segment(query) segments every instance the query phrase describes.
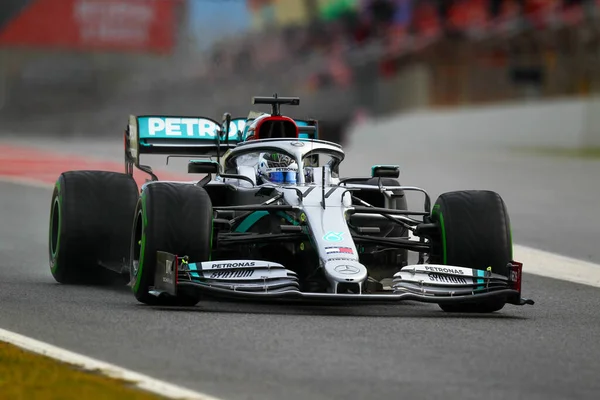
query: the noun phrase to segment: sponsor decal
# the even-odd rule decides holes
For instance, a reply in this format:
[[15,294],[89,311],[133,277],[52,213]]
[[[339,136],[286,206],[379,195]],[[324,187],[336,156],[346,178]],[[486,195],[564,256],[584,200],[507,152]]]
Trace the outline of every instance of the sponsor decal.
[[227,270],[215,271],[210,274],[209,279],[218,279],[241,278],[248,278],[253,276],[255,270],[249,269],[242,269],[238,270]]
[[174,282],[172,276],[173,278],[173,261],[171,260],[165,260],[165,276],[162,277],[162,282],[164,283],[171,284],[171,286]]
[[215,269],[234,268],[240,268],[253,267],[255,266],[255,262],[251,261],[252,262],[246,262],[226,263],[214,263],[211,265],[211,269]]
[[326,247],[325,250],[326,250],[326,254],[354,254],[353,250],[349,247]]
[[[140,138],[185,138],[208,139],[215,139],[220,129],[218,124],[211,120],[206,118],[166,117],[160,117],[140,117],[138,120]],[[244,121],[232,121],[230,126],[229,139],[236,139],[238,134],[238,130],[243,130]]]
[[358,267],[349,265],[338,265],[333,269],[337,272],[341,274],[348,275],[352,275],[356,274],[360,272],[360,270]]
[[437,282],[450,283],[463,284],[467,284],[467,280],[465,279],[466,278],[449,275],[445,275],[437,273],[429,273],[428,276],[432,281]]
[[343,241],[343,237],[342,237],[344,232],[329,232],[324,235],[323,240],[331,242],[338,242]]
[[431,266],[427,266],[424,268],[428,271],[438,272],[455,274],[464,275],[463,271],[459,269],[456,269],[445,267]]
[[266,172],[270,173],[271,172],[297,172],[297,169],[295,168],[283,167],[275,167],[273,168],[267,168]]

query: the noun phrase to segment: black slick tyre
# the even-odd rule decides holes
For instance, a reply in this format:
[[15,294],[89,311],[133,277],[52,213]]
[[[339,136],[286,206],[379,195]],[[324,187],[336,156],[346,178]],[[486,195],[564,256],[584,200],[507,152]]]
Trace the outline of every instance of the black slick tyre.
[[[509,216],[504,202],[500,195],[492,191],[456,191],[442,194],[435,203],[431,214],[432,220],[440,225],[439,237],[432,239],[433,251],[429,262],[438,264],[459,266],[481,270],[486,270],[489,266],[494,273],[508,276],[508,265],[512,258],[512,240]],[[439,305],[443,310],[449,312],[469,312],[488,313],[498,311],[504,307],[506,300],[501,298],[472,303]]]
[[55,185],[51,203],[49,227],[49,262],[52,275],[56,281],[65,284],[97,284],[126,283],[125,279],[116,272],[100,265],[111,265],[117,270],[128,262],[131,224],[138,197],[138,186],[130,175],[115,172],[95,171],[70,171],[61,174]]
[[130,271],[132,290],[137,300],[147,305],[167,305],[192,306],[198,303],[201,298],[197,292],[183,288],[178,288],[178,298],[166,297],[157,297],[149,293],[149,289],[153,286],[156,263],[156,251],[162,251],[181,256],[189,256],[189,262],[209,261],[211,254],[213,217],[211,200],[207,192],[199,186],[184,184],[155,182],[145,187],[137,204],[131,238]]

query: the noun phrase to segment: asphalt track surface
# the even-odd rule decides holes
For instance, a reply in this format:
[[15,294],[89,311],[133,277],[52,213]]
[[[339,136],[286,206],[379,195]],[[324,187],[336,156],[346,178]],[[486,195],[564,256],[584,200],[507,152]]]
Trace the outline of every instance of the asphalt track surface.
[[[413,303],[391,306],[347,306],[327,307],[207,302],[191,309],[164,309],[139,305],[126,287],[115,289],[65,286],[54,283],[47,262],[47,227],[51,190],[9,183],[0,183],[0,327],[225,399],[316,399],[379,398],[520,399],[596,399],[600,390],[600,349],[596,341],[600,326],[600,289],[526,274],[524,284],[525,295],[536,300],[536,306],[519,307],[507,306],[502,312],[486,316],[448,315],[433,305]],[[516,242],[599,263],[598,234],[599,162],[517,155],[494,149],[476,152],[463,148],[441,147],[431,152],[384,148],[376,155],[361,143],[355,143],[346,168],[347,174],[367,173],[371,163],[401,163],[405,172],[403,183],[423,186],[435,196],[441,191],[471,187],[500,190],[510,209]],[[94,154],[120,159],[120,142],[94,146]],[[79,143],[62,143],[66,152],[81,148]],[[57,149],[57,142],[37,142],[38,146]]]

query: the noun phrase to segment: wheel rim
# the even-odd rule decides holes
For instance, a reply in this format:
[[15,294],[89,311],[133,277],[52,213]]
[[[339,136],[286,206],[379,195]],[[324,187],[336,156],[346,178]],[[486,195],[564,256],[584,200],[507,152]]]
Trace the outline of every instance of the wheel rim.
[[136,216],[135,227],[132,246],[133,246],[132,268],[131,272],[133,277],[136,278],[139,271],[139,262],[141,254],[142,227],[142,211],[140,210]]
[[56,197],[53,203],[51,214],[50,237],[50,250],[51,258],[55,257],[58,249],[60,232],[60,225],[61,221],[60,214],[60,204],[59,199],[60,198]]

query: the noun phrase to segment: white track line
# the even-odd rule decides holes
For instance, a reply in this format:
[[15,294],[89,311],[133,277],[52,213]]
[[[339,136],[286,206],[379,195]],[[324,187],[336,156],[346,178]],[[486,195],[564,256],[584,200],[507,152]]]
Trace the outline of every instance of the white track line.
[[[98,372],[106,376],[130,382],[135,387],[167,398],[193,400],[221,400],[203,393],[194,391],[159,380],[121,367],[85,356],[6,330],[0,329],[0,341],[6,342],[35,353],[91,371]],[[5,182],[46,189],[52,189],[54,185],[32,179],[0,176],[0,182]]]
[[523,272],[527,273],[591,286],[600,287],[600,265],[528,247],[519,245],[514,245],[513,250],[515,261],[523,262]]
[[131,382],[134,387],[162,396],[174,399],[205,400],[220,400],[214,397],[167,383],[136,372],[69,351],[7,330],[0,329],[0,341],[6,342],[12,344],[28,351],[36,353],[90,371],[98,372],[109,377],[126,381]]

